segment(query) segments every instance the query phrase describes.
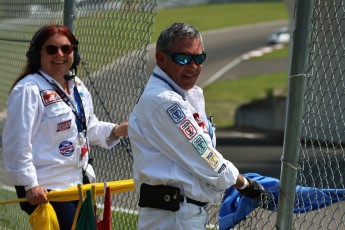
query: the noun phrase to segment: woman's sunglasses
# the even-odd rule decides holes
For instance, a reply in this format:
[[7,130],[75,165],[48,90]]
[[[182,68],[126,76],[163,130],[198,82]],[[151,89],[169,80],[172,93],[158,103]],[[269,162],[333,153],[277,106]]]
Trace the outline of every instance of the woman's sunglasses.
[[182,54],[166,54],[176,63],[181,65],[185,65],[189,64],[192,59],[196,65],[200,65],[201,64],[205,61],[206,57],[206,53],[204,52],[201,54],[194,55]]
[[53,45],[47,45],[46,47],[45,45],[46,52],[50,55],[54,55],[58,52],[59,48],[63,53],[68,55],[69,54],[73,51],[73,45],[63,45],[60,47]]

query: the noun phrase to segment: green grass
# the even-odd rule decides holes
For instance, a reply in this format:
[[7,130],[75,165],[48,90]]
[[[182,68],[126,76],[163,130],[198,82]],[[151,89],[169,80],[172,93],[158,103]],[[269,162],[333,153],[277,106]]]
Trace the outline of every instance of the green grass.
[[156,41],[160,31],[167,26],[176,21],[181,21],[189,23],[193,25],[201,31],[211,30],[228,27],[255,23],[278,20],[288,20],[288,13],[285,4],[282,2],[262,2],[260,3],[231,3],[211,4],[177,8],[171,8],[159,10],[155,19],[155,31],[152,37],[152,41]]
[[287,76],[287,72],[279,72],[275,73],[270,73],[254,76],[244,76],[240,78],[232,80],[219,80],[211,84],[204,89],[204,93],[206,102],[206,110],[213,115],[215,124],[217,128],[231,128],[234,124],[234,117],[236,109],[243,104],[251,102],[257,99],[262,99],[273,92],[273,94],[286,95]]
[[[0,229],[9,230],[26,229],[30,229],[30,225],[28,221],[28,216],[25,212],[21,210],[19,205],[18,203],[14,203],[12,204],[8,204],[0,205]],[[3,189],[0,189],[0,201],[5,201],[17,199],[16,193],[14,192]]]
[[[137,229],[138,215],[136,214],[132,214],[124,212],[118,211],[113,211],[112,214],[112,230],[123,230],[121,229],[135,230]],[[119,220],[123,220],[124,221],[119,221]]]
[[286,46],[281,49],[274,50],[273,52],[267,53],[264,55],[260,57],[256,57],[252,59],[253,61],[258,60],[270,60],[275,59],[284,58],[288,57],[288,46]]

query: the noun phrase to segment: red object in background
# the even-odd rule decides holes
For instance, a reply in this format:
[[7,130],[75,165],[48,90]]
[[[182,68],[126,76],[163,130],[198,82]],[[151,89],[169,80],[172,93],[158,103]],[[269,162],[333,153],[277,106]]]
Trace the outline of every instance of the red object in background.
[[193,116],[196,122],[198,123],[199,127],[201,127],[204,131],[205,132],[207,133],[207,130],[205,125],[203,121],[200,117],[198,113],[194,113]]
[[88,152],[88,148],[87,145],[84,145],[81,149],[81,156],[82,158],[85,157],[86,153]]
[[111,187],[106,187],[106,192],[104,200],[104,205],[103,218],[102,220],[97,222],[97,230],[111,230],[112,228],[112,223],[111,206],[110,188]]

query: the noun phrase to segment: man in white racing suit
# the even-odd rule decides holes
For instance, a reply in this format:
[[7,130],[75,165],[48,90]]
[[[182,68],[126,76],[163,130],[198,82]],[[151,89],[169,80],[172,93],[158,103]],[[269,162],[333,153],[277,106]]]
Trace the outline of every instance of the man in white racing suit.
[[258,185],[242,176],[234,165],[223,157],[215,148],[215,130],[206,115],[204,98],[202,89],[195,85],[206,57],[201,36],[198,30],[186,23],[174,23],[161,32],[156,45],[156,57],[157,65],[129,118],[128,133],[131,143],[134,160],[133,166],[135,186],[140,195],[139,203],[140,209],[138,229],[205,229],[208,218],[205,208],[208,203],[219,203],[223,191],[231,186],[235,186],[250,197],[257,198],[264,192],[263,188],[258,189]]

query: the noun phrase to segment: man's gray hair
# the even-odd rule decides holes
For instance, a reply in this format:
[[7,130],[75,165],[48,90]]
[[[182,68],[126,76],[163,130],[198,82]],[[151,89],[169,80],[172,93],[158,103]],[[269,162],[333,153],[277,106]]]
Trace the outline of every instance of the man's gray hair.
[[203,43],[201,34],[200,33],[196,28],[189,24],[182,22],[176,22],[171,25],[165,28],[160,34],[157,41],[156,46],[156,50],[157,50],[168,53],[170,50],[172,46],[175,39],[186,38],[193,38],[200,39],[203,48]]

